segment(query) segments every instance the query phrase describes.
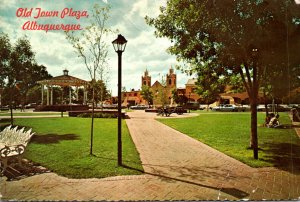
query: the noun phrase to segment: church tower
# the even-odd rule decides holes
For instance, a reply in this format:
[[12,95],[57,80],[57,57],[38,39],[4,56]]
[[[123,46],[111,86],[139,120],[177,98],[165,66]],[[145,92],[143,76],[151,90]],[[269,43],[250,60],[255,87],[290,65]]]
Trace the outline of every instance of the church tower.
[[147,69],[146,70],[144,73],[144,76],[142,76],[142,86],[145,85],[151,87],[151,75],[150,77]]
[[171,65],[171,68],[169,70],[169,75],[168,73],[166,79],[167,85],[167,87],[172,88],[176,88],[176,81],[177,83],[176,78],[176,73],[175,75],[174,70]]

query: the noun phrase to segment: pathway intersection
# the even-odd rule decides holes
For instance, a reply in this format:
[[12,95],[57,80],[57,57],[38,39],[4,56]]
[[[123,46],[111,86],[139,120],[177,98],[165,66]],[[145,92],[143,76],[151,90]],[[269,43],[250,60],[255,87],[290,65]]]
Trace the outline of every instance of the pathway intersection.
[[70,179],[56,175],[55,173],[48,173],[37,175],[16,181],[6,181],[5,177],[1,177],[0,188],[0,197],[4,200],[122,200],[236,200],[240,199],[261,200],[265,199],[272,200],[276,199],[295,200],[300,200],[300,184],[299,167],[292,167],[287,169],[267,168],[252,168],[224,154],[213,149],[208,146],[185,135],[155,120],[156,115],[151,113],[146,113],[142,111],[128,112],[130,119],[126,120],[128,127],[141,158],[145,174],[133,176],[120,176],[101,179]]

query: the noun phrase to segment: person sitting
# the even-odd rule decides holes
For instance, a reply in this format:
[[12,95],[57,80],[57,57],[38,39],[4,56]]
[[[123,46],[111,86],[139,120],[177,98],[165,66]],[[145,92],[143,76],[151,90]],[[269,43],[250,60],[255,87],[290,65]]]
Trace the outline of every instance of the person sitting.
[[265,123],[264,126],[268,126],[268,125],[273,117],[275,117],[275,114],[273,113],[268,113],[268,114],[265,119]]
[[272,117],[270,121],[267,126],[270,128],[275,128],[279,126],[280,125],[279,120],[279,114],[276,114],[276,116]]

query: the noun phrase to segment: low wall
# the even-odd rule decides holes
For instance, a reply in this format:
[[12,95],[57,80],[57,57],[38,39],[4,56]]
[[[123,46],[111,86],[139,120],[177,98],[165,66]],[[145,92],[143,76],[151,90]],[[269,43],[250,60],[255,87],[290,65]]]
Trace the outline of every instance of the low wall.
[[73,111],[80,111],[87,110],[89,109],[88,105],[41,105],[37,106],[34,110],[35,111],[56,111],[60,112]]
[[[81,114],[86,113],[92,113],[92,111],[90,110],[82,110],[80,111],[68,111],[69,117],[76,117]],[[118,111],[112,110],[95,110],[94,113],[98,113],[113,114],[117,116],[118,115]],[[121,112],[121,117],[124,118],[125,118],[125,112]]]

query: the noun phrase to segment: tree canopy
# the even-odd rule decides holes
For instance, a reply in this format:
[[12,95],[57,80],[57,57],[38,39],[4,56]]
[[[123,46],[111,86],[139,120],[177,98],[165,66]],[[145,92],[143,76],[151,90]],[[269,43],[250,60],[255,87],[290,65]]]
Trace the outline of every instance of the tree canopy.
[[146,100],[148,104],[152,103],[153,101],[153,93],[150,88],[149,86],[145,85],[142,86],[141,94],[144,100]]
[[1,33],[0,36],[0,55],[1,63],[0,68],[1,72],[0,77],[0,87],[3,86],[5,94],[4,97],[7,103],[11,100],[21,103],[25,104],[28,91],[37,84],[37,81],[51,77],[51,75],[47,72],[46,67],[42,65],[38,65],[35,59],[35,54],[32,49],[29,39],[25,36],[18,39],[15,44],[11,45],[10,39],[7,34]]
[[[168,50],[170,53],[176,55],[178,60],[184,62],[185,65],[181,66],[182,70],[190,74],[196,72],[199,76],[209,72],[211,77],[216,74],[219,78],[229,78],[233,75],[239,75],[244,86],[249,96],[251,108],[251,139],[250,144],[254,151],[254,157],[258,159],[257,126],[257,104],[259,87],[265,76],[266,69],[272,69],[273,72],[279,72],[283,70],[287,75],[297,77],[297,73],[292,73],[293,69],[299,69],[300,59],[299,55],[300,45],[300,5],[298,5],[292,0],[240,0],[236,1],[230,0],[168,0],[166,7],[160,7],[161,14],[156,18],[152,18],[146,17],[146,22],[156,28],[156,37],[166,37],[171,40],[172,45]],[[272,78],[273,74],[269,74],[271,81],[277,78]],[[216,83],[213,79],[211,85]]]
[[[189,63],[183,69],[187,72],[191,71],[196,72],[202,69],[203,63],[208,63],[211,68],[215,68],[214,72],[221,75],[225,74],[242,73],[245,77],[245,87],[251,87],[251,72],[253,64],[253,57],[257,57],[259,64],[259,79],[263,76],[263,71],[266,66],[273,69],[280,67],[284,67],[287,73],[287,67],[299,67],[299,61],[298,52],[300,44],[300,27],[299,29],[300,7],[292,0],[241,0],[237,1],[227,0],[169,0],[166,7],[160,7],[161,13],[156,19],[146,17],[148,24],[152,25],[157,29],[156,36],[169,38],[174,44],[167,50],[172,54],[176,55],[178,59]],[[216,62],[219,65],[211,65]],[[256,54],[252,50],[257,50]],[[244,73],[240,71],[244,69]]]

